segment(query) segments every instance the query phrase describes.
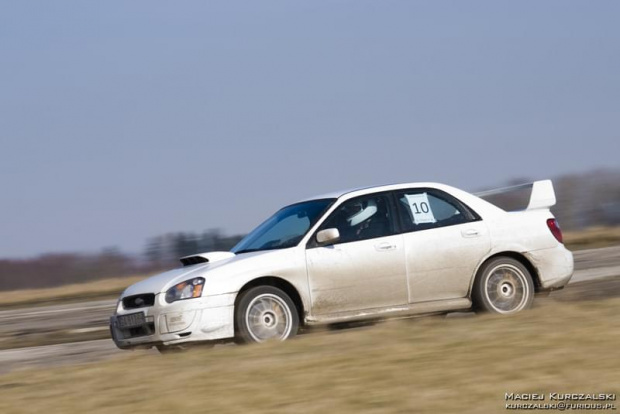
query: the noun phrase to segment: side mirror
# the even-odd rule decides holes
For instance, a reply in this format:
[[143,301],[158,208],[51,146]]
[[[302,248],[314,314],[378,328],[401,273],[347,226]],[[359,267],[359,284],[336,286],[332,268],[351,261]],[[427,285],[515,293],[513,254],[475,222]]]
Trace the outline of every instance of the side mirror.
[[339,232],[337,228],[330,228],[319,231],[316,236],[316,240],[318,244],[323,246],[336,243],[340,238]]

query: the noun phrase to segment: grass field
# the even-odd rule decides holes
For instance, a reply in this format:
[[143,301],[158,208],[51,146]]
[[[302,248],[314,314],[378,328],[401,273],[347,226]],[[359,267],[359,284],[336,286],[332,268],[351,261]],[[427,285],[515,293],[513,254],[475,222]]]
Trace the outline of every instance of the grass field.
[[579,250],[606,247],[620,244],[620,227],[595,227],[576,232],[564,232],[564,241],[567,247],[571,250]]
[[200,349],[164,357],[156,354],[130,353],[105,362],[43,370],[14,372],[0,377],[0,413],[132,413],[139,412],[160,413],[181,412],[185,413],[294,412],[307,413],[443,413],[448,412],[505,413],[505,393],[587,392],[620,394],[620,317],[620,297],[598,301],[558,302],[544,301],[532,310],[510,318],[488,316],[440,319],[424,318],[383,323],[375,326],[335,332],[325,331],[302,336],[285,343],[239,347],[227,346],[210,350]]
[[80,302],[104,299],[115,299],[119,297],[123,290],[132,284],[144,279],[148,276],[143,275],[130,277],[103,279],[92,282],[66,285],[52,288],[16,290],[0,295],[0,310],[26,306],[33,306],[52,305],[62,303]]

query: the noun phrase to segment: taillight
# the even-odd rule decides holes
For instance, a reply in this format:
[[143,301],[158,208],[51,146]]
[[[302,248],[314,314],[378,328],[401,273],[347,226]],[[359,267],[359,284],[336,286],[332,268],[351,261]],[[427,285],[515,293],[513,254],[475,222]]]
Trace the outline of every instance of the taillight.
[[558,241],[558,242],[563,243],[563,237],[561,229],[556,219],[548,219],[547,221],[547,225],[549,229],[553,235]]

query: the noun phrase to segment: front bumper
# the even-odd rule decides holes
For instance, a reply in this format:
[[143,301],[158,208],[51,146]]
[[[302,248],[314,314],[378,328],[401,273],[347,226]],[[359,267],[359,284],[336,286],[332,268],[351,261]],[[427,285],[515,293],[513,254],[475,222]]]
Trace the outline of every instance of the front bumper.
[[[110,319],[110,329],[112,338],[117,346],[122,349],[141,348],[149,348],[155,345],[175,345],[189,342],[206,341],[213,341],[234,337],[234,294],[219,295],[178,301],[171,304],[165,303],[164,294],[156,294],[153,306],[135,309],[124,309],[120,301],[115,314]],[[140,325],[127,328],[121,327],[118,317],[141,312],[144,316],[144,322]]]

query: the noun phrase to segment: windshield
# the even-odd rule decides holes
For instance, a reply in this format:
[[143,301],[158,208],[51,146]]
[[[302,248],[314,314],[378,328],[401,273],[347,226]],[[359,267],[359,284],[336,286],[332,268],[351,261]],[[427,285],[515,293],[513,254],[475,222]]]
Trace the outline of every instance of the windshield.
[[312,227],[325,211],[332,203],[335,199],[320,199],[294,204],[281,209],[251,232],[238,243],[231,251],[237,254],[254,251],[286,248],[296,246],[308,231]]

